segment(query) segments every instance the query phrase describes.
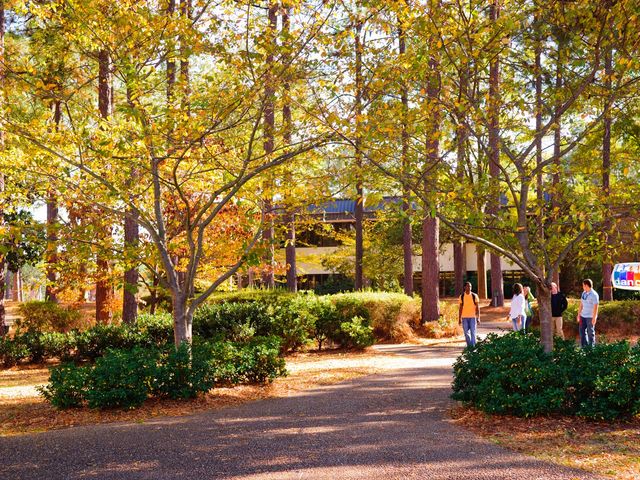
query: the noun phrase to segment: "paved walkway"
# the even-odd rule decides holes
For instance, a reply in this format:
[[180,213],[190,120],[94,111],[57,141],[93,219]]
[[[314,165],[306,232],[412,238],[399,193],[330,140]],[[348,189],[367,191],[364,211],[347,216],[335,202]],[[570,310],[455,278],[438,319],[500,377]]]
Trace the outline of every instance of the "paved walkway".
[[[427,346],[384,345],[378,349],[403,355],[403,367],[386,374],[366,377],[340,384],[315,389],[293,397],[266,400],[220,411],[177,418],[163,418],[141,424],[118,424],[83,427],[26,436],[0,438],[0,479],[278,479],[327,479],[449,479],[590,479],[594,477],[586,473],[554,466],[501,448],[451,423],[446,414],[450,401],[451,364],[461,349],[456,345]],[[496,325],[484,325],[483,332],[495,330]]]

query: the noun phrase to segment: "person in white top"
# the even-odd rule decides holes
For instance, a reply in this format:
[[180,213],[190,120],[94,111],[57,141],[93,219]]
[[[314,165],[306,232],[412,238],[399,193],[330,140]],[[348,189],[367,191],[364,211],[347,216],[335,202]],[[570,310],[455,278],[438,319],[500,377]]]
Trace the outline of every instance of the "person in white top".
[[523,288],[521,284],[517,283],[513,287],[513,297],[511,303],[511,309],[509,315],[509,317],[513,323],[514,331],[518,331],[523,328],[526,315],[525,309],[526,307],[526,300],[523,294]]

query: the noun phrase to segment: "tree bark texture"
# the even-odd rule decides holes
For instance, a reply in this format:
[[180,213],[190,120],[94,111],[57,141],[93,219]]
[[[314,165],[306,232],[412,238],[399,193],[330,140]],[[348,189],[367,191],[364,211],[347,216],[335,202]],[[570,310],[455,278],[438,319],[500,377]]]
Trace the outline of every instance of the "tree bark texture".
[[541,342],[545,352],[550,353],[553,349],[553,332],[550,288],[546,284],[538,282],[537,287],[537,296],[541,333]]
[[46,225],[47,243],[46,273],[47,281],[45,292],[45,300],[56,303],[58,302],[56,291],[57,277],[57,262],[58,258],[57,251],[57,245],[58,237],[57,232],[58,222],[58,207],[56,195],[54,191],[49,191],[47,198],[47,221]]
[[[138,306],[136,296],[139,278],[138,267],[133,266],[125,271],[124,276],[122,321],[131,325],[136,322],[138,311]],[[139,226],[135,212],[129,210],[125,217],[124,226],[124,237],[125,251],[130,252],[136,251],[139,243]]]
[[[109,323],[112,319],[112,302],[114,294],[112,283],[110,278],[111,274],[111,266],[109,261],[104,252],[99,252],[97,258],[96,265],[97,269],[96,276],[96,321],[100,323]],[[112,99],[111,80],[111,61],[108,50],[101,50],[98,54],[99,71],[98,80],[98,105],[100,116],[104,119],[108,119],[111,114]],[[105,239],[112,235],[111,226],[103,224],[103,212],[99,212],[95,221],[98,230],[97,235]]]
[[[439,218],[427,211],[423,219],[422,256],[422,323],[439,319],[439,228]],[[430,120],[427,131],[426,146],[426,168],[431,172],[435,171],[440,161],[439,140],[441,125],[441,114],[439,102],[441,84],[439,59],[436,45],[438,40],[434,33],[429,40],[431,51],[429,60],[427,78],[427,94]],[[423,188],[425,201],[432,197],[433,179],[432,174],[428,174],[424,176]],[[430,8],[433,11],[439,9],[440,1],[433,1]],[[430,209],[431,205],[425,204],[426,210]]]
[[[291,200],[290,188],[293,180],[290,174],[288,180],[287,192],[290,200],[286,202],[288,210],[286,217],[286,235],[285,258],[287,266],[287,272],[286,277],[287,285],[287,289],[292,292],[297,292],[296,238],[295,211],[291,205]],[[290,98],[291,87],[290,80],[290,75],[286,73],[283,88],[283,95],[284,99],[283,108],[283,141],[286,146],[291,145],[293,128]],[[290,7],[285,7],[282,16],[282,28],[285,38],[288,38],[290,31]],[[286,69],[290,60],[288,54],[284,60],[285,67]]]
[[454,267],[455,289],[455,295],[459,296],[463,293],[466,270],[466,262],[465,241],[454,241],[453,245]]
[[356,128],[355,137],[355,158],[356,180],[356,195],[354,211],[355,223],[355,290],[362,290],[364,286],[363,260],[364,254],[364,198],[362,168],[363,167],[362,148],[362,124],[363,94],[362,55],[363,47],[361,35],[363,26],[362,21],[358,18],[355,28],[355,80],[356,84],[355,113],[356,116],[355,121]]
[[[271,156],[274,150],[275,120],[275,81],[274,70],[275,66],[274,53],[276,45],[277,13],[279,8],[276,2],[270,1],[268,11],[268,27],[267,35],[268,39],[267,46],[268,50],[266,60],[267,73],[265,77],[265,104],[263,117],[264,127],[264,151],[267,158]],[[265,221],[263,236],[266,250],[264,259],[265,267],[262,277],[263,284],[268,288],[275,288],[274,263],[275,252],[274,241],[274,234],[272,186],[273,182],[270,178],[267,183],[265,196],[263,200],[263,213]]]
[[[401,134],[401,160],[403,176],[402,183],[402,207],[404,214],[402,242],[403,248],[403,281],[404,293],[409,296],[413,295],[414,288],[413,279],[413,253],[411,219],[411,203],[410,190],[406,184],[409,172],[409,134],[408,130],[409,122],[408,113],[409,111],[408,90],[405,82],[403,78],[401,86],[402,121]],[[402,20],[398,18],[399,55],[402,59],[406,53],[406,43],[405,32],[402,24]]]
[[[488,213],[495,216],[499,216],[500,204],[499,179],[501,174],[500,163],[499,117],[500,103],[500,67],[499,58],[496,54],[490,65],[489,90],[489,126],[488,130],[489,144],[489,168],[495,193],[491,199],[488,208]],[[491,270],[492,297],[491,301],[492,306],[504,306],[503,278],[500,257],[492,251],[490,260]],[[499,0],[494,0],[491,6],[491,20],[496,22],[500,16]]]
[[[611,155],[611,131],[612,119],[610,108],[605,104],[605,112],[603,124],[602,171],[602,184],[605,206],[609,209],[610,185]],[[605,245],[604,260],[602,265],[603,285],[603,300],[608,301],[613,300],[613,289],[612,278],[613,266],[611,256],[612,245],[611,230],[611,224],[607,222],[604,228],[604,241]],[[613,52],[611,47],[608,46],[605,57],[605,85],[607,92],[610,92],[612,87],[613,61]]]
[[477,292],[480,299],[488,299],[486,276],[486,272],[485,257],[486,253],[484,249],[477,245],[476,246],[477,250],[476,254],[477,264],[478,292]]
[[439,218],[428,216],[424,218],[422,232],[423,236],[422,241],[422,323],[438,320],[440,315],[439,308]]
[[[4,0],[0,0],[0,111],[4,111],[5,106],[4,103],[5,69],[6,65],[5,60],[5,45],[4,41],[5,33],[5,15]],[[9,330],[5,325],[6,312],[5,307],[6,275],[6,263],[3,257],[0,260],[0,336],[4,336]],[[0,196],[5,191],[5,179],[4,172],[0,171]],[[0,129],[0,150],[4,150],[5,142],[5,137],[4,130]],[[4,224],[4,210],[3,208],[4,202],[0,202],[0,225]]]

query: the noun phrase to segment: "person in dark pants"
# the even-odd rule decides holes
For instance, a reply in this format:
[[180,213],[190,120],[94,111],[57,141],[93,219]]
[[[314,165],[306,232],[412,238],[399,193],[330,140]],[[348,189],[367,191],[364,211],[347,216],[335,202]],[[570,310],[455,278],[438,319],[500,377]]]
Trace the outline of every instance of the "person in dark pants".
[[472,286],[470,282],[465,282],[464,291],[459,300],[459,323],[462,325],[466,342],[468,347],[474,347],[476,344],[476,328],[480,321],[479,298],[476,294],[471,291]]
[[582,347],[590,346],[594,346],[596,342],[595,335],[595,327],[597,320],[599,300],[599,295],[593,288],[593,282],[589,278],[583,281],[583,292],[581,296],[580,304],[578,312],[578,317],[580,338]]
[[564,293],[560,292],[556,283],[552,281],[551,286],[551,301],[552,317],[554,330],[554,334],[564,339],[563,326],[563,318],[562,316],[564,312],[568,307],[568,302]]

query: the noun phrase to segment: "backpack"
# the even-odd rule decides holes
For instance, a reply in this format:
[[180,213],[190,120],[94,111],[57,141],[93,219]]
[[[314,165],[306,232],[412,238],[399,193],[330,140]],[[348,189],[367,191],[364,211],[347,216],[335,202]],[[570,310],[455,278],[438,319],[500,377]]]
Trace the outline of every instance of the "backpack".
[[[478,306],[478,297],[476,293],[471,292],[471,295],[475,306]],[[462,307],[464,307],[464,301],[465,293],[463,292],[460,297],[460,299]]]

